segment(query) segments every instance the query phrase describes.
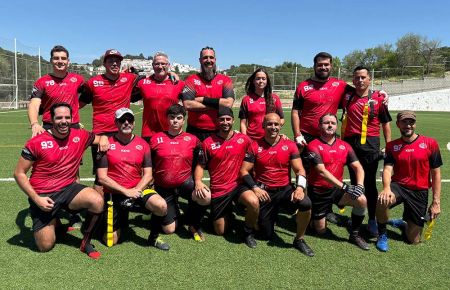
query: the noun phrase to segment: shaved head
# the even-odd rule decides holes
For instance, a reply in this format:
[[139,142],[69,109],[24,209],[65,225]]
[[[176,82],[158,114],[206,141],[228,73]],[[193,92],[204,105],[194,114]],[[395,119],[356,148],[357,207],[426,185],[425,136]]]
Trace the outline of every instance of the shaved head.
[[278,123],[281,123],[281,119],[279,115],[275,113],[268,113],[270,114],[266,114],[264,118],[263,125],[264,125],[269,121],[274,121]]

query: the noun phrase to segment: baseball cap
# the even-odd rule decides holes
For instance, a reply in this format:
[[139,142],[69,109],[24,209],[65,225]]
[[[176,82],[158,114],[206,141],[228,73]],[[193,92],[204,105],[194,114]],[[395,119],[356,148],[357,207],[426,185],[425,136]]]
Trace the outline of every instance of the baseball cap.
[[123,60],[123,57],[119,51],[114,49],[110,49],[106,51],[104,55],[103,61],[104,61],[109,57],[115,56],[116,57],[120,58],[120,60]]
[[134,114],[133,111],[127,108],[122,108],[118,109],[115,113],[115,119],[119,119],[126,114],[131,114],[134,118]]
[[224,115],[230,116],[234,118],[234,115],[232,109],[227,107],[220,107],[218,111],[217,117],[226,116]]
[[416,121],[416,116],[414,112],[413,111],[405,110],[404,111],[400,111],[397,115],[397,121],[400,121],[406,119],[411,119],[415,121]]

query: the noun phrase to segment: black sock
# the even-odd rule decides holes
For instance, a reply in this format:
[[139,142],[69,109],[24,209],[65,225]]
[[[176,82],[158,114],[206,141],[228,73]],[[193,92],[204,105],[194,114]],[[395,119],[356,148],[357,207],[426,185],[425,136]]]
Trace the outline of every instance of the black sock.
[[361,225],[365,217],[365,216],[356,215],[352,213],[351,216],[351,222],[352,220],[351,229],[352,233],[358,233]]
[[387,231],[386,227],[387,223],[382,223],[378,222],[378,231],[379,235],[386,234],[387,232]]
[[200,229],[203,218],[207,210],[207,206],[202,206],[191,200],[189,202],[187,211],[186,216],[187,223],[189,226],[193,226],[196,230]]
[[150,229],[149,240],[155,240],[158,238],[160,231],[161,233],[162,221],[162,217],[158,216],[157,216],[154,214],[153,213],[150,222]]

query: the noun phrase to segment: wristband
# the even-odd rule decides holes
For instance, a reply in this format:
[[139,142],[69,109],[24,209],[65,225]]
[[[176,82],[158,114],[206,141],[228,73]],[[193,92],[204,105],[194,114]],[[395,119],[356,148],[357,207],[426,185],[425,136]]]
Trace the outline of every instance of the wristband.
[[296,177],[296,183],[297,187],[302,187],[304,190],[306,187],[306,180],[305,176],[301,175],[297,176]]
[[250,174],[247,174],[242,177],[244,181],[246,184],[247,185],[251,188],[253,188],[257,187],[257,185],[253,179]]
[[218,110],[219,108],[219,99],[217,98],[204,97],[203,99],[203,103],[204,105]]
[[345,192],[349,191],[348,190],[348,183],[347,185],[344,181],[341,189]]

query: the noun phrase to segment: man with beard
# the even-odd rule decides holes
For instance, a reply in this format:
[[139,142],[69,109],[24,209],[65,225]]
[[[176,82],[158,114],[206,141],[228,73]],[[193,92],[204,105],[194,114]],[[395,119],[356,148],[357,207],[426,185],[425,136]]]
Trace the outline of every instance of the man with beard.
[[202,141],[208,137],[213,133],[217,131],[217,126],[215,122],[219,108],[224,107],[232,108],[234,100],[234,93],[232,81],[229,77],[216,73],[216,61],[215,52],[212,47],[206,47],[201,50],[199,59],[201,66],[201,72],[190,76],[186,80],[182,95],[183,104],[188,111],[188,125],[186,131],[195,135]]
[[[375,214],[378,192],[376,184],[376,179],[379,160],[383,158],[383,154],[380,150],[380,127],[383,129],[384,138],[386,143],[391,141],[390,116],[387,105],[383,104],[384,96],[378,91],[371,91],[369,86],[371,78],[368,68],[363,66],[359,66],[354,69],[353,76],[353,83],[356,88],[345,96],[342,106],[344,111],[342,125],[342,136],[346,142],[351,145],[364,170],[364,181],[365,193],[367,200],[368,214],[369,218],[368,225],[368,230],[371,236],[378,237]],[[356,179],[355,172],[349,167],[350,177],[353,185],[356,183]]]
[[[376,246],[378,250],[385,252],[389,250],[386,226],[388,222],[389,209],[404,202],[403,219],[390,221],[393,226],[402,228],[405,237],[408,243],[416,244],[420,243],[420,238],[426,218],[428,212],[430,221],[436,219],[440,213],[441,175],[439,167],[443,165],[437,140],[416,133],[416,114],[411,111],[402,111],[397,114],[397,120],[396,124],[400,131],[401,137],[387,144],[383,175],[383,190],[379,193],[376,213],[379,234]],[[428,200],[428,189],[432,187],[432,201],[427,210]]]
[[[248,189],[253,191],[260,201],[260,209],[258,221],[259,231],[263,239],[270,239],[274,234],[274,227],[280,208],[285,208],[291,215],[297,211],[296,216],[297,226],[296,235],[293,242],[294,247],[304,254],[311,257],[314,256],[314,252],[306,243],[304,239],[304,235],[311,218],[311,201],[305,193],[306,182],[305,173],[297,146],[294,142],[288,139],[284,139],[280,134],[281,126],[281,120],[279,115],[275,113],[269,113],[264,118],[263,125],[265,132],[264,138],[254,142],[251,150],[247,152],[240,171],[242,178]],[[296,176],[296,188],[291,183],[291,168]]]
[[219,131],[215,134],[205,139],[203,143],[202,157],[197,166],[195,172],[195,188],[197,195],[202,195],[206,187],[202,181],[204,169],[207,168],[210,176],[211,202],[211,215],[215,232],[219,235],[223,235],[230,225],[230,218],[233,208],[233,202],[241,204],[246,207],[246,212],[244,229],[246,245],[251,248],[256,248],[256,243],[253,234],[258,216],[259,208],[259,201],[255,194],[240,184],[239,170],[244,159],[246,152],[251,150],[251,139],[247,136],[241,133],[233,131],[232,127],[234,120],[233,111],[227,107],[221,107],[218,112],[217,119],[219,126]]
[[[312,203],[312,212],[313,226],[317,233],[321,235],[325,234],[326,230],[326,214],[330,212],[333,204],[340,206],[352,206],[351,223],[349,241],[364,250],[368,250],[369,246],[359,234],[360,227],[364,219],[367,204],[363,185],[364,175],[364,171],[351,146],[346,142],[336,138],[336,133],[338,121],[336,115],[328,113],[324,115],[320,118],[319,125],[321,136],[317,139],[310,142],[307,146],[308,157],[313,168],[308,176],[308,194]],[[356,185],[348,185],[343,182],[343,175],[345,164],[355,172]]]
[[140,94],[140,98],[133,99],[133,101],[143,99],[142,131],[141,135],[147,142],[156,133],[168,130],[169,125],[166,114],[169,107],[174,104],[177,104],[181,98],[181,93],[185,83],[181,81],[174,82],[169,71],[170,67],[169,58],[164,52],[157,52],[153,57],[153,63],[152,63],[154,74],[138,81],[137,88]]
[[178,200],[180,196],[188,200],[188,208],[186,214],[188,228],[193,237],[197,241],[203,241],[204,237],[200,227],[201,221],[210,202],[210,197],[202,195],[198,195],[194,193],[193,168],[193,162],[197,157],[202,145],[198,138],[189,133],[183,132],[183,128],[186,112],[183,106],[179,104],[173,104],[167,111],[167,118],[169,123],[169,127],[168,131],[160,132],[152,136],[150,143],[153,166],[154,183],[155,189],[167,202],[167,215],[160,217],[153,215],[151,219],[151,231],[148,240],[151,245],[163,250],[169,250],[169,245],[163,242],[158,237],[161,230],[167,234],[171,234],[175,232],[178,224],[178,219],[180,214]]
[[[32,229],[34,233],[35,242],[39,251],[44,252],[50,251],[54,247],[56,239],[55,231],[60,224],[57,213],[62,209],[75,212],[86,209],[90,218],[86,220],[86,230],[79,250],[88,254],[90,258],[98,259],[100,255],[90,242],[94,226],[103,210],[103,198],[98,192],[84,185],[77,183],[77,174],[84,151],[89,146],[94,144],[99,146],[101,150],[106,151],[109,145],[106,137],[93,134],[84,130],[71,128],[72,113],[70,105],[66,103],[55,103],[50,109],[51,119],[53,127],[43,133],[32,138],[26,143],[16,167],[14,176],[19,187],[27,194],[30,206],[30,214],[33,221]],[[32,168],[31,176],[28,180],[27,173]]]
[[133,134],[134,124],[134,114],[129,108],[121,108],[115,112],[115,121],[118,131],[115,135],[109,138],[110,149],[100,160],[98,166],[98,175],[100,183],[105,187],[105,200],[113,201],[113,227],[110,232],[105,231],[104,240],[110,246],[117,244],[121,237],[122,232],[127,229],[129,209],[123,204],[127,202],[140,205],[144,209],[158,216],[163,216],[167,214],[167,205],[164,199],[154,191],[148,194],[143,194],[153,180],[150,148],[146,141],[139,137]]

